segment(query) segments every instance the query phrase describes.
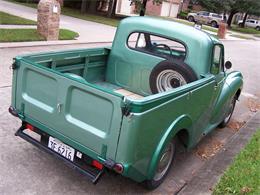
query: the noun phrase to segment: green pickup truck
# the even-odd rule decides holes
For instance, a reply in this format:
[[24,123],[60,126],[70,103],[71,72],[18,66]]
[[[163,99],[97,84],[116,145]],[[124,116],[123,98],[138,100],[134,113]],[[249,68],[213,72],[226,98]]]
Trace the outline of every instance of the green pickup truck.
[[166,177],[174,158],[177,138],[188,149],[196,145],[202,137],[217,127],[224,127],[230,120],[236,101],[241,93],[243,82],[241,73],[236,71],[227,73],[225,69],[231,68],[231,62],[224,63],[224,46],[218,39],[198,29],[170,21],[146,17],[130,17],[121,21],[111,48],[97,48],[45,53],[16,57],[12,66],[13,70],[12,101],[9,111],[12,115],[21,118],[22,124],[16,134],[31,143],[63,160],[69,165],[83,173],[95,184],[105,171],[110,170],[144,184],[150,189],[157,188]]

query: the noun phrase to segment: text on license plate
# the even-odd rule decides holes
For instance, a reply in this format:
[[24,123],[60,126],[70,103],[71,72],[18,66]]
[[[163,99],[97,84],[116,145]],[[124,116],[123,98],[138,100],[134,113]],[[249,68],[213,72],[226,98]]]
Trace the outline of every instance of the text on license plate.
[[57,139],[54,138],[50,136],[49,138],[48,147],[71,161],[73,161],[75,152],[75,151],[76,150],[71,147],[63,143]]

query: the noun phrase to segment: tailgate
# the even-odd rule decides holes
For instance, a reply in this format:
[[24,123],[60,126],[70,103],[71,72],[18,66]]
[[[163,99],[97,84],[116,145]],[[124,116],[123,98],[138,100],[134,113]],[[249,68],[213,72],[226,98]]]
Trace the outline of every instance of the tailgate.
[[98,89],[88,84],[81,83],[51,70],[33,65],[21,60],[20,62],[20,66],[16,71],[16,88],[14,106],[18,110],[23,112],[26,120],[26,118],[30,118],[55,131],[81,146],[99,155],[101,154],[107,158],[115,159],[115,156],[118,138],[121,126],[122,113],[121,108],[122,98]]

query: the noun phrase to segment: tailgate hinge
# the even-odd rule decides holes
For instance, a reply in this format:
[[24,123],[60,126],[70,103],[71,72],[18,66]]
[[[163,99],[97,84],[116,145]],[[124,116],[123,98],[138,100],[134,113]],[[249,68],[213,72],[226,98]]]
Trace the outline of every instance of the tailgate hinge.
[[128,106],[123,106],[122,109],[122,113],[124,116],[128,116],[130,114],[130,110]]
[[14,70],[18,68],[19,67],[15,61],[14,61],[11,66],[12,69]]
[[123,104],[121,108],[122,110],[122,115],[124,116],[128,116],[130,113],[130,109],[129,102],[128,104],[125,98],[123,101]]

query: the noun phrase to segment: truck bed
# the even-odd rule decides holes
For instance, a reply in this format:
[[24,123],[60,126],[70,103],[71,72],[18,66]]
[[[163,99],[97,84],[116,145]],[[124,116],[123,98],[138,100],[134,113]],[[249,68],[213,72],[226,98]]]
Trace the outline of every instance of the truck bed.
[[43,67],[72,78],[80,81],[87,84],[90,84],[105,91],[108,91],[113,94],[114,93],[119,94],[127,98],[134,99],[140,99],[144,96],[135,93],[115,84],[116,83],[111,83],[105,79],[106,72],[107,62],[110,49],[102,48],[98,49],[76,50],[72,52],[66,52],[64,53],[60,52],[59,54],[55,53],[56,54],[47,53],[28,56],[23,57],[23,59],[27,60],[34,64],[38,66],[43,66]]

